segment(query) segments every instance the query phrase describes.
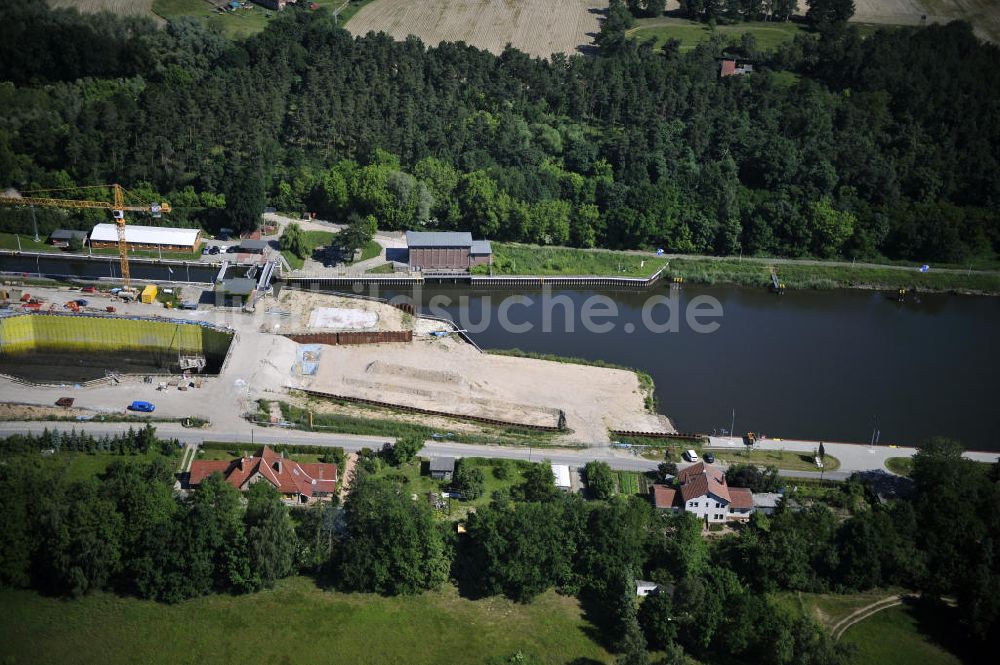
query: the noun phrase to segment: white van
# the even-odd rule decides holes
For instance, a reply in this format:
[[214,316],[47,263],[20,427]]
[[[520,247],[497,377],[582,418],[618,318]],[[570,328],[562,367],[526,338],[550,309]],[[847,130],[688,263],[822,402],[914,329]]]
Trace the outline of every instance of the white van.
[[683,455],[688,461],[693,463],[698,461],[698,455],[695,450],[689,448]]

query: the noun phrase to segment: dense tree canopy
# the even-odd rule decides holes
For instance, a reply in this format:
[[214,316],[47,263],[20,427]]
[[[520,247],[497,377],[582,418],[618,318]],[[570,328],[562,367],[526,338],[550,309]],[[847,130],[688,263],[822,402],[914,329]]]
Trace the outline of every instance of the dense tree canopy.
[[[967,24],[894,29],[863,38],[849,28],[802,35],[776,51],[757,56],[754,75],[718,79],[716,58],[727,46],[719,37],[686,52],[657,51],[624,38],[631,15],[625,3],[616,2],[601,31],[601,57],[556,56],[547,62],[510,49],[498,56],[456,43],[427,48],[414,38],[398,43],[381,34],[354,39],[325,12],[285,11],[258,36],[232,44],[193,21],[172,22],[161,32],[139,21],[49,11],[41,0],[15,0],[0,7],[4,51],[0,103],[0,187],[56,187],[117,181],[176,206],[169,223],[249,226],[267,200],[286,209],[312,210],[337,219],[373,216],[379,228],[456,228],[499,239],[614,247],[663,247],[673,251],[907,258],[955,262],[995,251],[999,241],[996,207],[1000,199],[1000,121],[991,102],[1000,84],[1000,50],[977,41]],[[75,68],[23,55],[60,34],[60,52],[89,51]],[[101,218],[50,211],[39,215],[42,231]],[[0,229],[28,229],[26,211],[0,210]],[[104,31],[116,35],[92,50],[88,40]],[[638,12],[657,11],[656,3],[632,2]],[[740,12],[758,13],[765,6],[750,2]],[[781,3],[770,3],[776,17],[786,10]]]

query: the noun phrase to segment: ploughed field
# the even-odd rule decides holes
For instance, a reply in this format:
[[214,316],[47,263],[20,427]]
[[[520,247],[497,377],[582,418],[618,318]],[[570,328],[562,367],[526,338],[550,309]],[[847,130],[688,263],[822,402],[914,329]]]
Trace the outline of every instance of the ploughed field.
[[50,6],[58,8],[75,8],[83,12],[89,12],[108,11],[120,15],[152,16],[151,11],[153,0],[46,0]]
[[345,26],[355,35],[364,35],[371,31],[384,32],[402,41],[411,33],[430,46],[445,41],[460,41],[500,54],[508,43],[518,49],[535,56],[548,57],[554,53],[574,54],[591,46],[599,28],[599,21],[608,5],[607,0],[424,0],[418,3],[407,0],[376,0],[363,7]]

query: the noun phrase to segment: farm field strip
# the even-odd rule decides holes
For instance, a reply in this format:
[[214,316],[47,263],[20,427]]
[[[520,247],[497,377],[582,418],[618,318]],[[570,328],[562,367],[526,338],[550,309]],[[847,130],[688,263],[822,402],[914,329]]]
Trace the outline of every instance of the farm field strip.
[[375,0],[361,9],[350,20],[346,27],[355,35],[364,35],[371,31],[384,32],[400,40],[412,34],[431,46],[446,41],[461,41],[499,54],[508,43],[531,55],[546,57],[558,52],[571,54],[590,44],[599,29],[600,12],[606,9],[608,2],[600,0],[431,0],[415,3],[398,0]]

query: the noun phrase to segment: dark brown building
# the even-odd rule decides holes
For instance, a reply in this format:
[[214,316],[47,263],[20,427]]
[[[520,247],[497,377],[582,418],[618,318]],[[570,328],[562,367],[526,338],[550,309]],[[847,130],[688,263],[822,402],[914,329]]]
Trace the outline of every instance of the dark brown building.
[[409,255],[408,261],[411,269],[430,270],[466,270],[479,265],[489,265],[492,261],[491,247],[488,240],[473,240],[469,232],[422,232],[406,231],[406,237]]

